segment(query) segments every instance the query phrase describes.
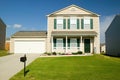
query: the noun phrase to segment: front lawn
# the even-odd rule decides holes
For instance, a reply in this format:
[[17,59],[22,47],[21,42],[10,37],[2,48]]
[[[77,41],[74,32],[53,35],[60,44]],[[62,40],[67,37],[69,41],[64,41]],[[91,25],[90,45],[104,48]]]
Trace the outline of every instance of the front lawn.
[[9,51],[4,50],[0,50],[0,57],[4,56],[9,55],[8,52]]
[[[57,57],[41,58],[36,59],[36,60],[27,67],[28,72],[25,77],[25,80],[120,80],[120,60],[119,58],[115,58],[102,55],[95,55],[91,56],[84,56],[68,57]],[[10,79],[11,80],[24,80],[23,71],[20,72]]]

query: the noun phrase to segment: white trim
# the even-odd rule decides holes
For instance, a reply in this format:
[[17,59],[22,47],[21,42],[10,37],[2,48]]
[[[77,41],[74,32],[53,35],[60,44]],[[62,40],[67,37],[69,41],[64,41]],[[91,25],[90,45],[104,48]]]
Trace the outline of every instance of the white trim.
[[54,49],[52,48],[54,48],[53,41],[53,35],[51,38],[52,49],[52,53]]
[[68,39],[67,41],[68,37],[66,35],[66,54],[68,51]]

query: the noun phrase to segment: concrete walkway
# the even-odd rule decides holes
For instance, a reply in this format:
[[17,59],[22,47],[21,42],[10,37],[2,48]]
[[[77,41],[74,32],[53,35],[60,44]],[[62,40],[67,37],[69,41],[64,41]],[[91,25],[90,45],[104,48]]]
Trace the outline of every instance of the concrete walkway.
[[[23,69],[23,64],[24,66],[23,62],[20,62],[20,57],[24,56],[24,54],[15,54],[11,55],[2,57],[0,57],[0,80],[8,80],[14,75],[22,69]],[[27,60],[26,65],[27,65],[40,56],[39,54],[27,54],[26,57],[27,55]]]

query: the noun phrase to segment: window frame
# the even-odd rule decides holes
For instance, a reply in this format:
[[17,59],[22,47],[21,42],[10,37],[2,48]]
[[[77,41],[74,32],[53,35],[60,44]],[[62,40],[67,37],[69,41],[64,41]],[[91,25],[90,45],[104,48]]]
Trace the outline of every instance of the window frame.
[[70,46],[71,48],[76,47],[77,47],[77,38],[70,38]]
[[[64,46],[63,39],[64,38],[56,38],[56,47],[59,47],[60,48]],[[60,41],[60,42],[59,43],[59,41]]]
[[[70,29],[75,30],[77,29],[77,17],[70,17]],[[72,27],[72,25],[73,25],[73,26]]]
[[83,26],[84,24],[84,29],[89,30],[91,29],[91,25],[90,20],[92,18],[88,17],[84,17],[84,22]]

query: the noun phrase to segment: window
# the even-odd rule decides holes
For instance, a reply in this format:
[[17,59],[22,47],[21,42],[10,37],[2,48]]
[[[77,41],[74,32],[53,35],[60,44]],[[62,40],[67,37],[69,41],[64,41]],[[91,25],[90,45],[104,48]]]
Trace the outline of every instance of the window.
[[63,47],[63,39],[61,38],[57,38],[57,42],[56,46],[59,47]]
[[66,19],[63,19],[63,17],[58,17],[54,19],[54,29],[63,30],[61,29],[66,29]]
[[81,19],[81,29],[93,29],[93,19],[90,19],[90,17],[86,17],[83,19]]
[[77,39],[75,38],[71,38],[70,41],[70,47],[77,47]]
[[76,17],[71,17],[70,20],[70,29],[77,29],[77,21]]
[[63,18],[61,17],[57,17],[57,29],[63,29]]
[[88,17],[84,18],[84,29],[90,29],[90,19],[91,18]]

